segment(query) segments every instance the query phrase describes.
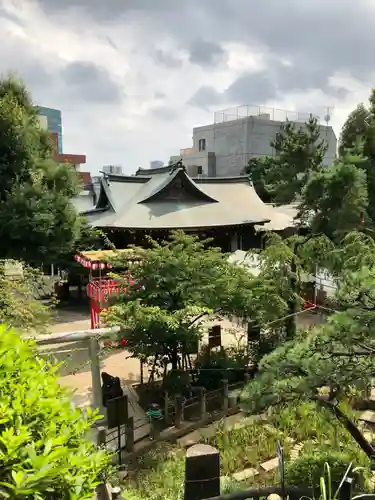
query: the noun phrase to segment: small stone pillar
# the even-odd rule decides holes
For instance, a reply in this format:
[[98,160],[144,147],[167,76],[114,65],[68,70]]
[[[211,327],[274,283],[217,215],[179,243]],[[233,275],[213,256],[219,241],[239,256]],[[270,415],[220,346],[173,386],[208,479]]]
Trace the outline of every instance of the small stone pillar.
[[219,451],[214,447],[204,444],[197,444],[188,449],[186,455],[185,475],[184,494],[184,500],[202,500],[208,498],[220,496],[220,458]]

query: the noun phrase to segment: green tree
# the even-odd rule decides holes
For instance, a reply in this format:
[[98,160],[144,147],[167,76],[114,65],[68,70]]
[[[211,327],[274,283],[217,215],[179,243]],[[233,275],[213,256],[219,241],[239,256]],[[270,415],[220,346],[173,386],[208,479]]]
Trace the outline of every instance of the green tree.
[[311,173],[321,170],[327,147],[325,141],[320,139],[320,128],[316,118],[310,118],[303,128],[292,122],[287,122],[281,126],[281,130],[277,134],[275,140],[270,143],[274,151],[274,156],[261,159],[251,159],[246,171],[253,180],[255,186],[258,186],[260,196],[265,193],[267,200],[277,204],[286,204],[298,201],[305,185]]
[[103,475],[110,473],[110,457],[104,450],[100,450],[88,437],[97,418],[89,409],[85,412],[72,406],[71,394],[58,383],[58,367],[38,357],[35,342],[23,340],[19,333],[2,325],[0,329],[0,391],[1,395],[0,410],[0,480],[2,497],[12,499],[39,499],[54,500],[58,499],[71,500],[92,499],[95,495],[95,488]]
[[57,261],[57,256],[72,249],[79,234],[79,220],[71,199],[79,190],[78,178],[73,166],[55,163],[52,159],[52,142],[49,134],[40,128],[37,108],[33,106],[31,98],[23,84],[12,77],[0,79],[0,173],[2,182],[0,188],[0,256],[4,258],[14,258],[36,263]]
[[339,152],[340,156],[344,155],[347,151],[352,149],[358,144],[358,140],[364,139],[368,134],[370,122],[370,115],[369,110],[365,107],[363,103],[360,103],[355,110],[350,113],[341,131],[339,147]]
[[308,332],[302,332],[294,339],[280,346],[262,359],[257,376],[248,386],[243,396],[245,407],[252,412],[268,406],[288,401],[293,401],[305,398],[317,399],[324,387],[329,387],[332,396],[339,400],[355,389],[363,391],[370,381],[373,370],[375,311],[375,269],[374,242],[372,238],[360,233],[353,233],[346,236],[342,244],[331,252],[331,265],[330,270],[335,276],[338,289],[336,298],[338,311],[333,314],[327,323]]
[[331,168],[318,171],[311,174],[302,193],[301,202],[299,209],[299,217],[309,228],[311,233],[316,234],[322,233],[332,238],[337,237],[356,229],[360,229],[364,221],[368,206],[367,179],[363,165],[368,161],[360,155],[348,152],[334,163]]
[[[287,308],[286,302],[279,297],[273,282],[253,276],[246,268],[228,263],[228,255],[222,253],[219,249],[207,247],[207,242],[201,242],[198,238],[186,235],[182,232],[175,232],[169,241],[159,244],[152,240],[150,249],[134,248],[139,262],[131,266],[131,278],[125,273],[116,277],[128,291],[109,309],[106,316],[109,323],[122,325],[126,332],[129,351],[137,358],[158,360],[162,367],[166,361],[175,369],[181,367],[182,358],[190,352],[197,352],[197,343],[202,333],[199,318],[209,313],[215,312],[245,320],[253,320],[259,323],[279,317]],[[120,254],[114,265],[126,267],[126,263]],[[133,287],[128,284],[131,279]]]

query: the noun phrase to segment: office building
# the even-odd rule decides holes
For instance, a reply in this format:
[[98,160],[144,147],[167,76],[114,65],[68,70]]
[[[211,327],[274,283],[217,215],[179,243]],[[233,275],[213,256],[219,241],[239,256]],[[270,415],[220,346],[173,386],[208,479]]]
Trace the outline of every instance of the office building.
[[[306,113],[291,112],[255,106],[242,106],[215,113],[214,123],[205,126],[195,127],[193,131],[193,147],[181,149],[180,154],[170,157],[170,164],[181,158],[185,165],[190,175],[217,176],[221,177],[241,175],[250,158],[255,157],[273,156],[275,153],[270,143],[274,140],[282,125],[287,120],[294,122],[299,126],[303,128],[311,115]],[[320,124],[321,138],[327,142],[328,148],[323,162],[327,167],[331,166],[337,151],[337,139],[333,130],[329,124],[330,118],[327,112]]]
[[120,165],[107,165],[102,167],[102,172],[106,174],[121,175],[122,175],[122,166]]
[[40,120],[42,127],[48,130],[53,134],[57,136],[57,142],[58,154],[63,154],[62,124],[62,120],[61,111],[56,109],[49,108],[43,107],[38,107],[40,115]]

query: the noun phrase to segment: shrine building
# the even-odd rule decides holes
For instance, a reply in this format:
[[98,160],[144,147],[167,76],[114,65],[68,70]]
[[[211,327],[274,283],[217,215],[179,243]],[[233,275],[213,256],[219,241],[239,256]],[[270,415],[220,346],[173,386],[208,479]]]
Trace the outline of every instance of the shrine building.
[[244,176],[230,177],[189,177],[180,161],[176,165],[153,169],[139,169],[134,176],[106,174],[101,178],[100,192],[96,206],[92,209],[82,213],[94,227],[102,229],[108,236],[117,248],[125,248],[130,244],[147,245],[146,234],[156,239],[166,239],[170,231],[180,229],[204,238],[213,238],[213,245],[221,247],[224,252],[233,252],[239,249],[244,250],[261,247],[261,232],[270,230],[285,233],[293,230],[296,211],[293,207],[276,207],[266,204],[260,199],[248,178]]

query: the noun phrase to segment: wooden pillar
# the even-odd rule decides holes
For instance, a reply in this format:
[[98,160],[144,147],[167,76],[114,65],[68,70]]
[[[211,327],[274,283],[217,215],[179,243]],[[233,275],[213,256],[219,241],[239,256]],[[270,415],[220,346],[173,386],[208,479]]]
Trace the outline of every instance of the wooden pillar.
[[202,500],[208,498],[220,496],[220,458],[219,451],[213,447],[205,444],[198,444],[189,448],[186,454],[185,475],[184,496],[184,500]]
[[235,232],[231,235],[230,247],[231,245],[231,252],[235,252],[238,248],[238,234],[239,233]]
[[170,422],[169,415],[169,395],[167,390],[165,390],[164,393],[164,419],[167,424],[171,423]]
[[181,428],[184,415],[183,414],[182,396],[177,396],[175,399],[175,427],[177,428]]
[[227,412],[228,411],[229,403],[229,387],[228,380],[224,380],[222,381],[223,385],[223,407],[222,405],[223,411]]
[[125,425],[125,447],[127,452],[132,452],[134,448],[134,440],[135,442],[134,435],[134,419],[133,417],[129,417]]
[[203,419],[206,417],[206,391],[204,387],[202,387],[200,393],[200,418]]

